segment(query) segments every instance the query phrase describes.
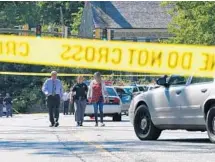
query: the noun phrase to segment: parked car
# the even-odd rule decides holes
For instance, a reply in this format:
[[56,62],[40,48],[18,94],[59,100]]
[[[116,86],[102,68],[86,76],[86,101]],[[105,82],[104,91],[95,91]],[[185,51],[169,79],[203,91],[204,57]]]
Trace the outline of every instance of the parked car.
[[91,81],[89,80],[85,80],[84,83],[88,86],[89,86]]
[[147,85],[147,91],[148,91],[161,87],[158,85],[151,84]]
[[[104,103],[103,111],[104,115],[104,116],[108,116],[113,117],[113,121],[121,121],[121,117],[122,109],[121,111],[122,105],[122,104],[121,100],[116,91],[114,88],[115,87],[107,86],[106,85],[106,89],[109,96],[109,103]],[[85,116],[89,116],[93,117],[94,115],[94,109],[92,104],[87,103],[86,109],[85,112]]]
[[162,77],[157,80],[157,84],[161,86],[160,87],[139,95],[135,97],[132,101],[130,106],[129,111],[130,120],[134,127],[134,130],[137,136],[141,140],[154,140],[158,139],[162,131],[166,129],[170,129],[174,130],[181,129],[189,131],[207,131],[209,137],[211,142],[215,143],[215,83],[214,78],[210,78],[196,77],[192,76],[190,77],[186,77],[175,75],[173,75],[167,78]]
[[138,87],[139,92],[144,92],[148,91],[148,87],[149,89],[148,85],[136,85],[137,89]]
[[135,96],[141,93],[138,87],[136,86],[123,86],[123,87],[127,93],[130,93],[134,95],[132,96]]
[[133,97],[132,93],[128,92],[121,86],[114,86],[115,89],[117,93],[121,100],[122,104],[122,113],[125,113],[123,114],[128,115],[128,110],[130,106],[131,101]]

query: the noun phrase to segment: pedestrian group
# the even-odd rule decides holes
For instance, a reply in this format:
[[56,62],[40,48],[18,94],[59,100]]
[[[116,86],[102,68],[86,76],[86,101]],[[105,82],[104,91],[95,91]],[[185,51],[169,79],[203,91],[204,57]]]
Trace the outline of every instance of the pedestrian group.
[[107,94],[105,85],[99,72],[94,73],[94,80],[91,81],[89,88],[88,87],[84,82],[84,77],[82,76],[78,76],[77,79],[77,83],[70,89],[70,93],[69,91],[63,92],[63,86],[61,82],[57,77],[57,72],[52,70],[51,74],[51,78],[47,79],[44,83],[42,87],[43,92],[46,96],[46,101],[49,112],[49,115],[50,127],[58,127],[59,125],[59,115],[60,101],[63,100],[64,115],[68,115],[69,113],[69,108],[70,110],[70,114],[75,114],[75,120],[77,124],[77,126],[83,126],[84,116],[87,103],[92,104],[94,108],[95,124],[95,126],[98,126],[98,109],[100,113],[100,118],[101,126],[105,126],[104,122],[103,121],[103,106],[105,102],[109,102],[108,99],[108,94]]

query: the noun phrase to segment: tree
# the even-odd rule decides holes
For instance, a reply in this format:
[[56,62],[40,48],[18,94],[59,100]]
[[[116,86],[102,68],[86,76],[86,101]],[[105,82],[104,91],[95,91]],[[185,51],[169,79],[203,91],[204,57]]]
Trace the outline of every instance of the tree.
[[78,32],[81,22],[82,15],[83,11],[83,7],[79,7],[79,11],[75,13],[72,14],[72,17],[75,17],[73,18],[72,29],[72,34],[78,34]]
[[[59,26],[61,25],[60,14],[60,7],[62,8],[64,17],[64,24],[68,26],[72,24],[74,20],[72,14],[79,11],[78,7],[83,7],[84,2],[76,2],[72,1],[64,2],[30,2],[25,2],[19,1],[13,2],[0,2],[0,27],[7,28],[13,28],[14,26],[27,24],[34,25],[40,23],[44,26],[48,26],[50,24],[55,24]],[[44,96],[41,91],[41,87],[45,77],[25,76],[18,76],[4,75],[0,75],[0,91],[3,95],[7,92],[9,92],[15,100],[14,104],[14,108],[22,112],[26,112],[29,108],[33,107],[39,103],[42,103],[44,108],[45,106]],[[21,64],[5,63],[1,63],[0,67],[0,71],[28,72],[49,72],[52,70],[56,70],[61,73],[74,73],[85,72],[79,69],[65,68],[60,68],[45,66],[25,65]],[[61,79],[64,83],[65,87],[68,87],[70,82],[75,78],[62,77]]]
[[215,3],[213,2],[201,1],[195,2],[183,1],[179,1],[177,2],[168,2],[164,5],[170,5],[172,9],[168,11],[170,13],[172,17],[172,21],[170,25],[169,26],[169,32],[173,34],[175,36],[168,41],[172,43],[189,44],[210,45],[212,45],[215,43],[215,10]]
[[39,2],[15,1],[16,2],[11,1],[9,2],[0,2],[0,27],[6,27],[6,28],[15,26],[16,25],[22,25],[27,23],[31,25],[35,25],[38,23],[40,23],[44,25],[53,24],[61,25],[60,12],[60,7],[62,8],[63,12],[64,19],[64,23],[66,26],[70,26],[73,22],[72,14],[78,12],[79,8],[79,7],[83,7],[84,3],[85,2],[73,1],[61,1],[49,2],[43,1]]

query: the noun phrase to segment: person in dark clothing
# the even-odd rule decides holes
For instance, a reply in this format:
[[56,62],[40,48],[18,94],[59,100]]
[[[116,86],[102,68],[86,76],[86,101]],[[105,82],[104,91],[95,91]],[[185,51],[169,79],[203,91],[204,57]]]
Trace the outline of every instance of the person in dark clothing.
[[4,99],[1,93],[0,95],[0,117],[4,116],[3,115],[3,101]]
[[84,78],[81,76],[80,75],[77,79],[77,82],[72,89],[72,92],[70,100],[72,103],[73,99],[72,96],[74,96],[75,110],[76,108],[75,113],[75,121],[77,122],[77,126],[83,126],[84,115],[87,102],[87,96],[88,88],[86,84],[84,83],[83,82]]
[[7,112],[6,115],[7,119],[10,115],[12,118],[12,99],[9,93],[7,93],[6,96],[3,101],[6,107]]

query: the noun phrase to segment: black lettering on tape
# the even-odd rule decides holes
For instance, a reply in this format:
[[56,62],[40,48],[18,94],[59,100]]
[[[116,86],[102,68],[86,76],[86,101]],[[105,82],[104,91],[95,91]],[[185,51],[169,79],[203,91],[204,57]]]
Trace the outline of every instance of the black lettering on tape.
[[6,51],[7,55],[11,54],[16,55],[16,43],[14,41],[10,41],[6,43],[7,53]]
[[119,64],[121,62],[122,56],[122,50],[119,48],[114,48],[113,51],[114,54],[118,56],[117,58],[113,59],[112,58],[112,63],[117,64]]
[[145,66],[148,62],[149,56],[149,52],[145,49],[140,51],[139,50],[138,59],[138,64],[141,66]]
[[22,56],[28,56],[29,54],[29,44],[24,42],[21,42],[19,45],[20,52],[18,53]]
[[64,60],[69,60],[71,57],[70,52],[69,54],[71,47],[70,49],[70,45],[68,45],[64,44],[63,46],[62,44],[62,47],[64,50],[61,55],[61,58]]
[[133,64],[134,54],[137,50],[135,49],[128,49],[129,51],[129,64],[133,65],[131,64]]
[[184,54],[183,52],[181,65],[183,69],[188,70],[191,68],[192,62],[192,58],[193,54],[190,52],[185,52]]
[[214,61],[215,57],[214,59],[214,54],[206,54],[207,56],[207,66],[205,63],[206,69],[204,70],[208,71],[212,71],[214,69],[215,63],[215,59]]
[[99,57],[98,62],[101,62],[103,59],[106,64],[108,61],[109,49],[106,47],[103,47],[99,48]]
[[163,55],[162,51],[160,51],[157,53],[154,51],[152,51],[152,55],[151,66],[154,66],[157,61],[157,63],[160,68],[162,61],[162,55]]
[[212,62],[210,67],[210,71],[213,71],[214,70],[215,62],[214,54],[212,54],[211,57],[211,62]]
[[209,54],[205,53],[202,53],[202,55],[205,59],[204,58],[204,63],[203,67],[200,68],[201,71],[206,71],[207,69],[207,67],[209,63],[210,59]]
[[72,59],[76,61],[80,61],[81,59],[81,57],[79,55],[81,54],[82,50],[83,49],[81,45],[73,45],[75,46],[71,46],[71,51],[72,53],[74,49],[74,53],[72,55]]
[[178,61],[178,53],[175,51],[173,51],[169,53],[168,62],[168,66],[173,69],[176,68]]
[[85,58],[87,62],[91,62],[95,60],[95,49],[92,47],[86,47],[85,52]]

